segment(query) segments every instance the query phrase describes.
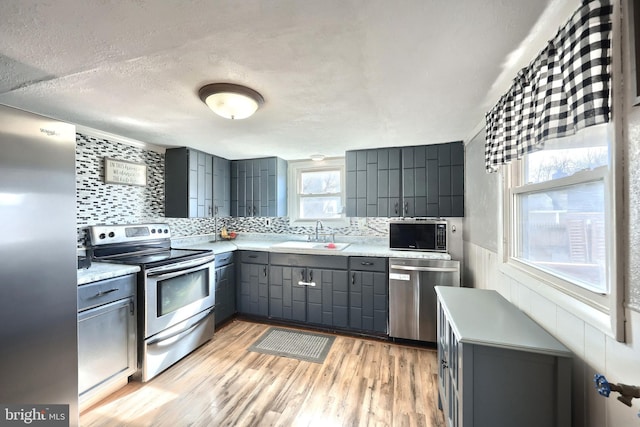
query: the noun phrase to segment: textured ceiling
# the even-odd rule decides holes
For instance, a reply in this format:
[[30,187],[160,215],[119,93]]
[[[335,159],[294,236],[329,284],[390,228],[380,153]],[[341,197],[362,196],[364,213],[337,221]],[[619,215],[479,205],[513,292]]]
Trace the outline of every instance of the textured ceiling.
[[[554,35],[540,29],[557,15],[563,23],[576,0],[458,0],[298,0],[187,1],[49,0],[0,1],[0,103],[159,146],[188,146],[233,159],[277,155],[289,160],[306,158],[315,153],[339,157],[348,149],[439,143],[469,138],[520,67],[534,57],[521,54],[541,30],[547,39]],[[250,119],[231,121],[215,116],[196,95],[202,85],[214,82],[231,82],[249,86],[264,95],[265,105]]]

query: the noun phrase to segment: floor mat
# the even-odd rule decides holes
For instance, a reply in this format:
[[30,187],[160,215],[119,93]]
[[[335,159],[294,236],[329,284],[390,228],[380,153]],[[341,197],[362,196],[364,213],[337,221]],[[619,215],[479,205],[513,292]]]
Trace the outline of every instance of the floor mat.
[[323,363],[332,345],[335,338],[334,336],[322,334],[300,331],[274,327],[270,327],[248,350],[249,351],[274,355],[318,363]]

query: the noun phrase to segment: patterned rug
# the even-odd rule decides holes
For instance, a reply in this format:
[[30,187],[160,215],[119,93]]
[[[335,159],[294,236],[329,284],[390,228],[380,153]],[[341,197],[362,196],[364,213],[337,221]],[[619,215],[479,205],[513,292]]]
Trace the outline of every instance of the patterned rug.
[[248,350],[249,351],[291,358],[318,363],[323,363],[332,345],[335,338],[334,336],[274,327],[270,327]]

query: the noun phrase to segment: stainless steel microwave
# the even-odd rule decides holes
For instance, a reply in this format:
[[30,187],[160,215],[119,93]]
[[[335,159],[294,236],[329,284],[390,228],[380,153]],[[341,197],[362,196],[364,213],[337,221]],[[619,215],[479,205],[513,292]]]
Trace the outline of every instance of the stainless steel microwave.
[[393,250],[409,250],[426,251],[447,252],[447,222],[439,220],[424,220],[416,219],[412,220],[393,221],[389,223],[389,247]]

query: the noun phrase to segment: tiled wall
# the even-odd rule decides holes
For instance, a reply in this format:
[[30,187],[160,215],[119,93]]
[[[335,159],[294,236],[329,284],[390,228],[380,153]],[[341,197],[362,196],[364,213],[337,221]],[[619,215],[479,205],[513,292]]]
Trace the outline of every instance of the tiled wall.
[[[76,167],[78,247],[82,247],[85,242],[85,229],[87,225],[151,222],[164,222],[170,224],[173,236],[178,237],[208,234],[216,234],[225,224],[229,229],[239,232],[289,234],[307,235],[314,231],[314,227],[290,227],[288,217],[269,218],[269,225],[265,218],[188,218],[164,218],[164,155],[156,152],[115,141],[78,133],[76,137]],[[145,187],[104,183],[104,157],[147,164],[147,183]],[[361,236],[387,236],[388,218],[368,218],[364,227],[360,227],[356,218],[352,218],[348,226],[332,229],[326,226],[325,231],[338,235]]]

